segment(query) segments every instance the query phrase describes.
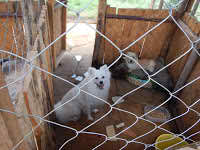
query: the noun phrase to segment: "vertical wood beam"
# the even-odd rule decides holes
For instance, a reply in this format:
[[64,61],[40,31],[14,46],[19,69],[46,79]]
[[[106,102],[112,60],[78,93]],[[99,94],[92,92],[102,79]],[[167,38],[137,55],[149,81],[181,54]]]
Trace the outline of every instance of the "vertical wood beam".
[[[53,0],[48,0],[47,4],[48,8],[48,16],[50,31],[50,41],[53,42],[54,40],[54,24],[53,26],[54,18],[54,13],[53,15],[55,1]],[[51,47],[52,55],[53,67],[55,70],[56,64],[56,52],[54,48],[54,45],[52,45]]]
[[[23,135],[20,128],[18,121],[17,116],[13,114],[5,112],[0,112],[1,115],[4,121],[8,131],[8,134],[13,143],[13,147],[14,146],[22,139],[23,139]],[[0,108],[3,109],[8,110],[14,112],[15,112],[13,104],[12,105],[10,97],[8,91],[8,89],[6,88],[4,88],[0,90],[0,96],[1,100],[0,101]],[[18,150],[31,150],[25,139],[20,145],[19,144]],[[0,87],[1,87],[7,84],[6,83],[4,79],[4,76],[0,68]]]
[[[199,56],[197,54],[195,50],[193,49],[187,60],[187,61],[183,69],[173,91],[176,91],[183,86],[186,82],[191,73],[192,70],[197,61]],[[169,108],[174,116],[176,116],[180,114],[180,110],[177,107],[177,105],[181,104],[179,103],[181,102],[175,99],[171,99],[169,104]],[[198,39],[198,37],[194,35],[187,25],[185,24],[180,20],[178,20],[178,22],[190,38],[194,41]],[[182,119],[183,118],[178,118],[180,119],[176,120],[176,123],[179,130],[179,132],[183,132],[185,129],[184,123]],[[176,96],[177,96],[181,93],[177,93]],[[196,45],[197,48],[200,45]],[[174,107],[175,105],[176,107]]]
[[[62,20],[61,18],[62,24],[62,33],[66,32],[67,24],[67,8],[66,7],[62,7]],[[66,43],[67,45],[66,41],[67,43],[66,37],[67,39],[66,34],[62,39],[62,46],[61,46],[63,51],[63,49],[66,50]]]
[[[100,33],[96,33],[96,36],[94,49],[92,62],[92,66],[102,65],[101,64],[103,59],[104,53],[104,46],[103,48],[104,41],[103,43],[104,38],[100,35],[98,34]],[[105,20],[107,5],[107,0],[99,0],[98,11],[97,29],[97,30],[103,34],[104,34],[105,30],[105,24],[106,20]]]
[[164,2],[164,0],[160,0],[159,6],[158,9],[162,9]]

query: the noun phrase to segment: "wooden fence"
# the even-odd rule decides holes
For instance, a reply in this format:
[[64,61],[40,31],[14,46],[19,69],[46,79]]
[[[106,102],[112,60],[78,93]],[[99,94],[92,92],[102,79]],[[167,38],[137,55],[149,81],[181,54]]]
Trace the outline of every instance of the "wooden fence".
[[[33,4],[31,0],[22,0],[21,2],[17,1],[7,2],[0,2],[0,41],[1,49],[5,50],[24,57],[25,58],[30,60],[35,57],[61,34],[66,30],[66,19],[66,8],[62,7],[55,8],[53,1],[48,1],[47,6],[45,5],[44,1],[35,1]],[[4,103],[0,103],[0,108],[9,110],[17,113],[33,115],[37,115],[42,117],[52,110],[54,103],[53,89],[52,76],[48,75],[48,74],[33,68],[33,70],[23,78],[22,88],[18,93],[15,99],[15,108],[10,100],[10,96],[7,88],[1,89],[0,92],[0,98],[5,99]],[[25,135],[33,130],[40,122],[40,120],[33,117],[22,116],[18,116],[7,113],[1,112],[0,117],[1,126],[0,131],[6,136],[1,141],[1,148],[5,149],[12,149]],[[53,131],[47,123],[42,123],[31,135],[27,137],[27,140],[20,145],[19,149],[33,150],[37,149],[41,150],[50,149],[55,149],[55,142],[53,139]],[[52,72],[56,63],[56,58],[63,49],[65,49],[66,43],[66,36],[63,36],[63,38],[59,40],[51,47],[50,47],[43,53],[33,61],[33,64],[47,71]],[[4,80],[9,76],[8,74],[4,75],[0,71],[0,87],[4,86],[9,83]],[[16,79],[20,77],[30,69],[30,65],[25,65],[25,72],[16,71]],[[22,28],[16,37],[13,34],[16,25],[24,28]],[[1,51],[1,58],[8,58],[6,57],[16,58],[9,54],[3,53]],[[27,17],[29,17],[29,22],[27,22]],[[16,7],[18,7],[18,11],[16,11]],[[13,42],[15,46],[12,48]],[[20,51],[16,50],[20,48]],[[49,117],[44,119],[50,119]],[[4,36],[6,32],[6,37]]]
[[[169,19],[135,43],[134,45],[130,47],[127,51],[131,51],[139,53],[142,49],[141,58],[156,58],[159,56],[163,56],[168,64],[183,54],[192,47],[186,36],[187,35],[193,42],[199,38],[200,32],[200,23],[193,17],[190,14],[193,5],[195,1],[193,0],[189,1],[185,0],[183,4],[176,13],[173,14],[175,18],[182,28],[184,29],[185,33],[172,21]],[[99,8],[97,28],[98,30],[113,42],[121,49],[125,48],[134,41],[168,16],[168,10],[136,9],[118,9],[108,6],[105,0],[99,0]],[[199,57],[194,50],[194,49],[178,61],[169,66],[168,69],[173,79],[174,85],[175,85],[174,90],[177,90],[200,75],[199,67],[200,67]],[[92,66],[98,66],[104,64],[102,63],[111,64],[119,55],[118,50],[108,41],[97,33],[96,36]],[[199,79],[197,81],[178,92],[177,96],[183,100],[187,105],[191,105],[200,98]],[[197,122],[199,118],[197,114],[192,111],[190,111],[179,119],[176,120],[177,125],[179,130],[182,132],[189,128]],[[187,111],[187,109],[181,102],[176,99],[170,101],[178,101],[175,104],[176,107],[172,104],[170,109],[174,116],[180,115]],[[188,135],[199,131],[200,129],[198,124],[186,133]],[[191,107],[200,112],[199,103]],[[200,136],[196,135],[193,139],[200,140]],[[199,44],[195,44],[196,48],[199,49]]]
[[[126,47],[141,36],[168,16],[168,10],[137,9],[119,9],[111,7],[107,5],[105,0],[100,1],[99,10],[99,14],[97,28],[98,30],[112,41],[121,49],[127,48]],[[142,50],[141,58],[156,58],[161,55],[165,55],[168,47],[168,42],[174,31],[175,25],[170,21],[172,20],[167,20],[162,24],[143,38],[138,41],[126,51],[132,51],[138,53]],[[93,64],[102,64],[103,62],[109,64],[115,60],[119,55],[119,53],[115,47],[109,42],[98,34],[96,34],[95,48],[94,51]]]
[[[0,29],[1,27],[0,34],[0,48],[7,51],[14,53],[20,56],[26,56],[27,49],[24,34],[23,20],[22,15],[21,6],[19,1],[3,2],[1,0],[0,5]],[[52,42],[59,36],[66,31],[66,19],[67,12],[66,8],[61,5],[58,7],[54,7],[56,3],[56,2],[52,0],[48,2],[48,15],[47,13],[50,32],[50,42]],[[66,36],[63,36],[63,37],[55,42],[51,47],[51,52],[53,64],[53,65],[55,69],[56,63],[56,58],[61,52],[61,51],[66,49]],[[33,2],[33,6],[35,14],[39,13],[40,12],[40,8],[38,7],[39,3],[38,1]],[[9,55],[4,53],[0,53],[0,58],[6,58],[11,55]]]
[[[200,73],[199,69],[200,65],[199,57],[196,52],[193,50],[191,52],[180,60],[173,64],[169,67],[170,74],[171,74],[173,78],[175,83],[177,83],[177,87],[181,88],[181,80],[185,80],[184,84],[183,85],[199,77]],[[180,29],[177,29],[174,34],[172,41],[169,48],[168,55],[166,60],[168,63],[170,62],[181,55],[185,52],[190,48],[191,48],[191,45],[186,37]],[[180,20],[178,20],[179,23],[182,27],[187,35],[193,42],[197,40],[199,38],[200,32],[200,23],[192,16],[187,12],[186,12]],[[199,87],[200,81],[198,80],[186,87],[177,94],[181,100],[189,106],[196,102],[200,97],[200,89]],[[189,128],[197,122],[199,118],[197,114],[193,111],[190,110],[190,111],[176,121],[179,129],[182,132]],[[187,110],[186,106],[184,105],[179,101],[177,101],[177,107],[175,107],[176,110],[178,115],[180,115],[186,112]],[[185,133],[186,136],[188,136],[199,131],[200,129],[199,125],[197,123],[192,129]],[[192,108],[198,112],[200,112],[199,105],[199,103],[196,103]],[[198,134],[193,137],[193,139],[198,141],[200,140],[200,136]],[[195,44],[196,49],[199,50],[199,43]]]
[[[19,2],[2,2],[1,0],[0,5],[0,28],[1,28],[0,32],[0,36],[1,40],[0,41],[0,45],[1,49],[11,52],[16,53],[21,56],[24,55],[26,55],[26,48],[24,44],[23,43],[24,39],[22,17],[21,8],[17,9],[17,6],[21,6],[17,3]],[[10,55],[3,53],[1,53],[0,56],[2,58],[6,58]]]

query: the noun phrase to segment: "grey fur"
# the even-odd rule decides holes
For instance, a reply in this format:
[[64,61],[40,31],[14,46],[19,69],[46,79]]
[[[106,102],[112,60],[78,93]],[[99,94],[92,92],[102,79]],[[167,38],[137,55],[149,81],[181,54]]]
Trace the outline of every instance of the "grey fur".
[[[154,80],[159,83],[165,87],[169,90],[172,91],[173,87],[173,84],[172,79],[167,69],[166,67],[165,69],[160,72],[151,78]],[[160,57],[155,60],[156,64],[154,71],[152,72],[146,71],[151,75],[155,73],[159,70],[163,68],[165,66],[164,61],[165,60],[161,57]],[[148,79],[148,77],[142,69],[137,69],[139,70],[133,70],[132,73],[136,75],[142,79]],[[159,85],[158,86],[159,88]]]

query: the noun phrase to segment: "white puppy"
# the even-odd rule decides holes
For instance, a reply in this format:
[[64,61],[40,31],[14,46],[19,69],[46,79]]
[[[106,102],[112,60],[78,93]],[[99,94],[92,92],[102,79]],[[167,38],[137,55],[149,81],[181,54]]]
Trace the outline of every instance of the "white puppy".
[[[138,59],[138,56],[133,52],[127,52],[126,54],[137,61],[144,69],[149,71],[152,72],[154,71],[156,64],[156,62],[152,59]],[[132,72],[133,70],[137,70],[142,68],[136,63],[135,62],[135,61],[127,57],[123,57],[123,60],[124,58],[126,64],[129,69],[129,72]]]
[[[93,120],[93,117],[91,116],[91,112],[96,112],[98,108],[104,106],[105,102],[85,93],[81,91],[78,96],[76,96],[79,91],[77,87],[75,87],[65,94],[61,101],[57,103],[54,107],[54,109],[64,104],[62,107],[58,108],[55,112],[57,120],[62,123],[65,123],[69,121],[77,121],[80,117],[82,113],[86,114],[88,118],[88,120]],[[95,96],[104,100],[107,101],[109,95],[110,81],[111,74],[106,64],[99,69],[98,70],[92,67],[89,68],[87,73],[85,74],[86,78],[76,86],[80,87],[83,86],[81,89],[91,94],[95,95]],[[75,97],[72,101],[68,102],[71,98]],[[91,81],[88,83],[86,82]]]

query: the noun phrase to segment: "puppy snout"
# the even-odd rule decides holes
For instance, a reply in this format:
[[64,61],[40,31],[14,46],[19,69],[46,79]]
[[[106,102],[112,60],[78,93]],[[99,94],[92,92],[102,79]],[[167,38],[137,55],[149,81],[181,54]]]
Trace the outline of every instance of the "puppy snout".
[[103,81],[98,82],[101,84],[103,84]]

